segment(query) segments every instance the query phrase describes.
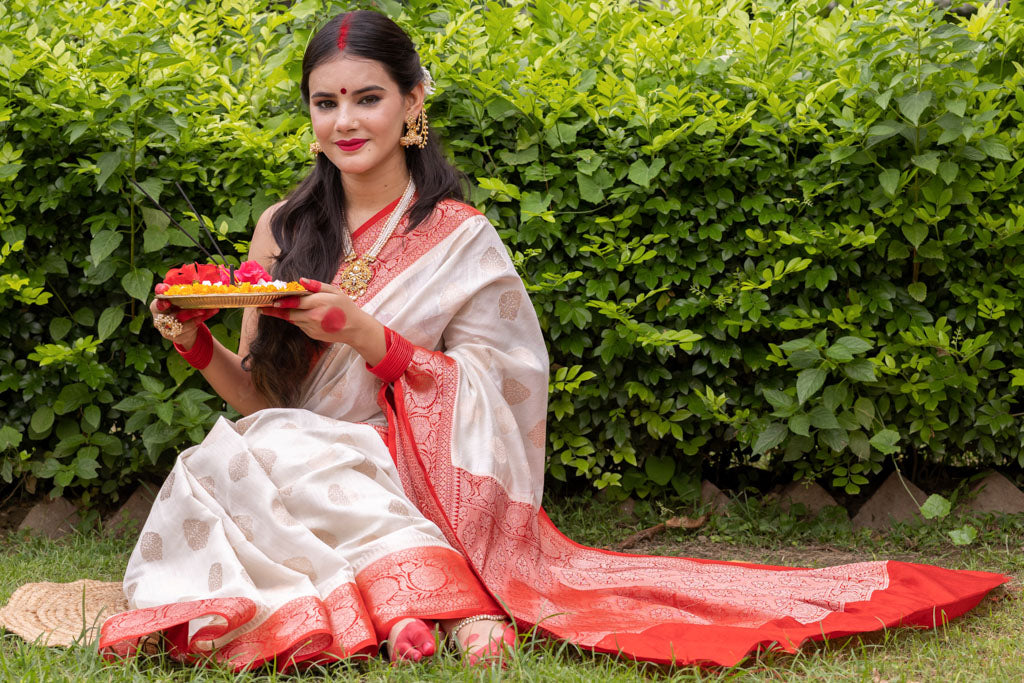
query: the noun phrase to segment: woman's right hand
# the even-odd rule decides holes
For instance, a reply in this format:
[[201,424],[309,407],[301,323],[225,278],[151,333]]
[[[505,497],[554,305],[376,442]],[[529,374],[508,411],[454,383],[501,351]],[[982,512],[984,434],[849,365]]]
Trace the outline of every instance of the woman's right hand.
[[[163,337],[176,344],[186,351],[190,349],[195,342],[200,324],[217,313],[220,309],[181,309],[166,300],[154,298],[149,307],[154,318],[154,326]],[[159,282],[155,288],[155,293],[160,294],[168,289],[168,285]]]

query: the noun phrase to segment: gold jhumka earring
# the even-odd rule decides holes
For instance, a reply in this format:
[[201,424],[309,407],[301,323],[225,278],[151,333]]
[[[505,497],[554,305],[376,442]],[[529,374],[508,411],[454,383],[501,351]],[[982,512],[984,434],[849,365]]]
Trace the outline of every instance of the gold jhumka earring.
[[313,141],[315,142],[310,143],[309,148],[310,155],[315,158],[323,151],[321,146],[318,141]]
[[414,115],[410,114],[405,121],[407,129],[406,134],[400,138],[400,144],[405,147],[418,146],[421,150],[426,146],[428,137],[428,122],[425,109],[421,109],[419,115]]

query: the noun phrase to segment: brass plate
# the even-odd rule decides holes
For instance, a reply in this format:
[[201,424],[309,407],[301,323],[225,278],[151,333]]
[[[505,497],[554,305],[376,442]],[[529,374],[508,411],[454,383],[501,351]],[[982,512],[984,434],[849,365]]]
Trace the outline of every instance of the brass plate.
[[279,292],[242,293],[178,295],[156,295],[156,298],[168,301],[181,309],[237,308],[270,306],[276,299],[292,296],[304,296],[314,293],[309,291],[281,291]]

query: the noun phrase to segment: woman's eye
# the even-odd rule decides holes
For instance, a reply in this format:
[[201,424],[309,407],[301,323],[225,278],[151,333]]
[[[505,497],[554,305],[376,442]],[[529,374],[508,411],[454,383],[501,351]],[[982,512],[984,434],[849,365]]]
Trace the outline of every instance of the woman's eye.
[[368,104],[366,105],[374,104],[380,100],[380,97],[375,95],[367,95],[359,100],[359,104]]
[[324,109],[333,107],[336,104],[330,100],[321,100],[315,103],[315,105],[318,108]]

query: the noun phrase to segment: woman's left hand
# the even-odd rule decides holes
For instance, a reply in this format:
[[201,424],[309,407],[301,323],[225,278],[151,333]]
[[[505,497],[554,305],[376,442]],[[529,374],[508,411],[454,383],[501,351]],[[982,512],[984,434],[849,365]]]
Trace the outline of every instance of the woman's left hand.
[[372,365],[379,361],[384,352],[384,330],[382,325],[360,308],[338,286],[301,277],[299,283],[314,294],[300,297],[284,297],[275,301],[273,307],[260,307],[261,314],[284,319],[299,328],[310,338],[329,343],[342,343],[352,346]]

